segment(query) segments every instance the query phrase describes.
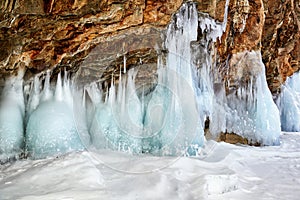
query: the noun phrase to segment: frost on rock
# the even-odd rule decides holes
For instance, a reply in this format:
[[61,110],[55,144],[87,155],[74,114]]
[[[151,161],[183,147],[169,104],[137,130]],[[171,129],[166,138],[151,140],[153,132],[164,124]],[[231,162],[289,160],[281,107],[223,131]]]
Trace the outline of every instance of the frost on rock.
[[26,149],[30,155],[36,158],[41,158],[64,153],[76,150],[83,150],[84,148],[79,137],[73,116],[73,107],[71,90],[69,81],[66,77],[63,82],[59,73],[55,89],[50,84],[50,74],[48,71],[44,85],[43,90],[39,93],[40,85],[40,81],[36,78],[35,78],[28,103],[28,120],[26,128]]
[[6,81],[6,83],[2,93],[0,105],[0,160],[9,158],[17,156],[22,150],[24,143],[24,139],[23,120],[25,109],[24,103],[23,88],[23,73],[19,71],[19,75],[16,77],[12,77]]
[[278,106],[280,111],[281,125],[283,131],[295,132],[299,132],[300,130],[300,83],[299,85],[300,79],[300,72],[297,72],[287,79],[285,83],[282,87],[282,91],[278,98],[276,102]]

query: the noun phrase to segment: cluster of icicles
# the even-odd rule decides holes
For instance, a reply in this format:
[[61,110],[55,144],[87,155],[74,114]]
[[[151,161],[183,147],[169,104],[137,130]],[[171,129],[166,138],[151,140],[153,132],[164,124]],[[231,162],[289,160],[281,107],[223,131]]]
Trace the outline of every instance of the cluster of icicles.
[[[118,83],[111,82],[111,87],[105,92],[97,83],[81,86],[76,85],[76,81],[72,81],[66,72],[58,75],[56,82],[51,84],[49,71],[45,77],[35,77],[30,86],[23,86],[22,74],[7,81],[3,91],[0,106],[0,160],[18,155],[23,152],[34,158],[41,158],[73,151],[106,149],[104,148],[135,153],[149,153],[157,155],[197,155],[198,150],[205,142],[203,126],[205,119],[210,118],[210,132],[216,138],[220,132],[234,132],[242,136],[266,145],[279,145],[280,125],[280,116],[267,85],[263,62],[255,63],[260,71],[251,81],[249,86],[241,87],[236,94],[226,95],[224,84],[213,79],[211,73],[214,69],[209,44],[221,36],[226,25],[227,7],[224,16],[224,23],[217,23],[207,15],[199,14],[194,3],[185,3],[180,9],[169,26],[166,33],[165,47],[168,51],[164,65],[159,55],[157,66],[158,81],[150,91],[142,91],[136,88],[135,81],[136,72],[133,68],[127,72],[126,76],[120,76]],[[281,119],[286,124],[297,111],[299,116],[299,103],[296,111],[286,109],[286,104],[291,101],[297,101],[296,97],[290,98],[288,91],[280,100]],[[246,52],[250,58],[260,58],[260,52]],[[205,37],[201,41],[197,41],[199,29],[205,33]],[[299,130],[299,119],[297,124],[293,130]],[[217,91],[215,85],[219,85]],[[194,64],[199,65],[197,69]]]
[[[16,77],[7,81],[3,91],[0,114],[0,150],[3,159],[17,155],[24,151],[28,155],[35,158],[43,158],[49,156],[87,149],[102,149],[106,148],[134,153],[149,153],[157,155],[177,155],[183,153],[196,155],[197,146],[203,144],[203,139],[199,125],[196,106],[195,101],[182,102],[184,96],[194,94],[191,92],[179,92],[177,83],[186,84],[167,69],[162,68],[157,71],[159,79],[154,91],[148,94],[142,94],[139,99],[134,81],[137,72],[132,69],[127,72],[127,77],[120,77],[118,86],[113,83],[105,96],[98,84],[93,83],[83,88],[75,87],[65,71],[63,81],[59,72],[55,85],[50,83],[50,72],[46,73],[45,80],[35,77],[28,91],[24,95],[22,78]],[[183,118],[189,117],[189,121],[185,122]],[[189,135],[186,133],[196,133],[200,135]],[[185,85],[188,91],[189,84]]]
[[21,77],[12,78],[6,82],[2,95],[0,115],[0,150],[2,157],[7,158],[18,155],[26,149],[27,152],[31,153],[33,157],[46,157],[49,153],[54,154],[58,152],[64,153],[75,149],[78,150],[85,149],[81,143],[73,117],[73,104],[72,93],[69,80],[66,72],[63,82],[59,73],[55,89],[50,83],[50,73],[48,72],[42,88],[41,87],[41,80],[36,76],[31,88],[28,100],[24,94],[23,89],[23,81]]

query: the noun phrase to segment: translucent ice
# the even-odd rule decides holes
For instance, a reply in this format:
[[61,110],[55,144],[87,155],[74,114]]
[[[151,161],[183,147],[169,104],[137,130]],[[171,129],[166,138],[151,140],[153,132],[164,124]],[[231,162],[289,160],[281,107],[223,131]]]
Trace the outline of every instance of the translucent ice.
[[24,143],[24,138],[23,121],[25,109],[24,103],[23,88],[23,81],[22,77],[23,73],[20,71],[19,76],[8,79],[3,90],[2,95],[0,106],[0,160],[5,159],[12,156],[17,156],[22,150]]
[[214,113],[219,112],[226,116],[220,119],[217,114],[214,114],[212,118],[212,123],[210,129],[213,134],[218,134],[221,132],[235,133],[248,139],[253,143],[258,142],[265,145],[279,145],[279,138],[281,130],[280,127],[280,121],[279,112],[274,102],[266,81],[264,64],[262,62],[260,52],[250,51],[252,52],[242,52],[237,55],[241,54],[242,58],[238,63],[242,65],[237,67],[242,69],[243,65],[251,65],[252,73],[251,77],[247,82],[247,84],[241,84],[237,90],[237,91],[225,96],[225,92],[217,92],[215,97],[221,99],[222,101],[215,100],[215,104],[214,109],[219,109],[212,112]]
[[96,148],[109,148],[117,150],[140,152],[140,145],[135,144],[139,141],[135,137],[141,133],[141,125],[142,121],[141,104],[136,94],[134,80],[135,72],[132,70],[128,70],[128,81],[122,80],[122,76],[119,81],[118,92],[116,91],[116,87],[113,81],[107,96],[102,102],[101,93],[96,85],[94,84],[88,89],[88,93],[96,107],[94,117],[90,129],[91,137],[93,144]]
[[66,77],[63,82],[62,82],[60,73],[58,76],[55,90],[54,91],[50,84],[50,75],[48,72],[44,85],[43,91],[39,93],[40,82],[36,77],[29,100],[28,104],[28,120],[26,128],[26,149],[30,154],[32,156],[36,158],[40,158],[53,155],[60,154],[75,150],[82,150],[84,149],[77,131],[77,129],[73,115],[73,111],[72,96],[69,81]]
[[300,79],[300,72],[297,72],[287,79],[285,84],[282,87],[282,91],[277,100],[277,104],[279,108],[280,112],[281,122],[281,126],[283,131],[297,132],[300,131],[300,83],[299,85]]
[[[191,154],[195,154],[196,149],[191,147],[201,146],[203,142],[203,129],[199,117],[196,92],[198,90],[195,76],[195,68],[192,63],[191,42],[197,40],[198,20],[198,14],[195,4],[189,3],[183,5],[174,17],[176,19],[168,26],[165,45],[168,50],[166,61],[166,66],[162,66],[162,62],[158,62],[158,82],[154,91],[139,98],[134,83],[135,72],[129,69],[127,79],[121,77],[118,85],[112,84],[107,97],[105,101],[96,101],[97,103],[94,121],[91,128],[91,135],[94,145],[98,148],[104,148],[108,147],[125,151],[138,152],[148,152],[162,155],[163,154],[173,155],[185,152]],[[90,94],[91,98],[96,95]]]

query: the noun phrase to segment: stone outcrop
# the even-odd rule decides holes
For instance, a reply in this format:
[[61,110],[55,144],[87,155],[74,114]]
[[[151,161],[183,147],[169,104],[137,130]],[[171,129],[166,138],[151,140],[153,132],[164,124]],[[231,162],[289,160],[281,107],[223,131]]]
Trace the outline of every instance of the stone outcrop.
[[[165,29],[171,18],[172,14],[176,12],[184,0],[161,0],[157,1],[147,0],[107,0],[103,1],[93,0],[6,0],[0,2],[0,16],[0,84],[4,77],[20,68],[27,68],[26,78],[30,78],[34,74],[50,69],[57,69],[64,68],[75,71],[83,61],[89,66],[95,65],[91,59],[86,59],[92,50],[96,54],[111,54],[113,49],[115,55],[108,56],[107,62],[102,62],[102,66],[97,65],[97,69],[104,69],[99,72],[91,71],[85,73],[101,75],[105,80],[113,73],[118,72],[124,55],[128,57],[127,61],[128,67],[135,66],[140,62],[155,64],[157,59],[157,52],[153,51],[153,46],[162,44],[161,32]],[[261,50],[267,70],[267,79],[271,90],[274,94],[279,91],[280,86],[288,76],[299,69],[300,45],[300,28],[299,0],[277,1],[255,0],[230,0],[227,26],[226,31],[218,45],[219,66],[230,61],[230,66],[235,66],[234,59],[230,60],[234,54],[247,50]],[[207,1],[197,0],[199,11],[205,12],[222,22],[226,0],[213,0]],[[234,71],[228,76],[223,79],[229,79],[232,86],[238,83]],[[93,50],[97,45],[98,51]],[[104,61],[104,57],[99,59]],[[141,49],[142,46],[147,48]]]
[[265,13],[266,17],[265,22],[263,29],[262,46],[263,60],[266,66],[267,72],[267,80],[272,93],[276,93],[280,92],[280,86],[286,79],[289,76],[300,69],[300,0],[274,1],[270,1],[264,0],[264,5]]
[[243,144],[247,145],[252,143],[248,143],[248,140],[247,139],[233,133],[221,133],[218,139],[216,140],[220,142],[221,141],[226,141],[227,143],[234,144]]
[[[91,65],[94,63],[87,63],[85,57],[98,45],[98,52],[94,50],[95,53],[102,54],[111,54],[114,50],[113,55],[108,62],[114,62],[108,71],[105,67],[102,71],[108,74],[112,71],[119,71],[118,57],[128,56],[127,63],[129,65],[135,63],[137,59],[142,62],[153,61],[153,45],[162,43],[161,36],[161,32],[169,22],[172,15],[180,6],[183,1],[175,0],[150,1],[134,0],[127,1],[117,0],[109,0],[105,1],[91,0],[39,0],[35,1],[13,0],[6,0],[1,2],[0,25],[0,43],[1,47],[0,60],[0,73],[2,78],[20,68],[27,68],[25,77],[29,78],[34,74],[38,73],[47,69],[56,69],[65,68],[68,70],[76,70],[85,59],[86,65]],[[149,47],[148,49],[137,48],[140,46]],[[134,48],[142,52],[134,52]],[[126,55],[130,51],[133,55]],[[87,59],[92,62],[94,59]]]

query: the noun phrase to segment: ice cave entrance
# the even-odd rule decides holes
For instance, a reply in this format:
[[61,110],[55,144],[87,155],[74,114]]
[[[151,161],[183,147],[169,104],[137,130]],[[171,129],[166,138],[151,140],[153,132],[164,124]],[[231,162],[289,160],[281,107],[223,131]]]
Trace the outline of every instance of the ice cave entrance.
[[[151,93],[139,95],[136,90],[135,80],[136,70],[132,69],[122,76],[117,84],[112,80],[109,90],[105,91],[101,84],[93,83],[80,87],[65,72],[63,78],[59,73],[55,84],[50,82],[50,74],[37,76],[32,81],[29,91],[25,91],[22,78],[18,77],[8,80],[2,93],[0,108],[0,150],[1,158],[16,155],[25,150],[32,158],[39,158],[76,151],[106,148],[133,153],[149,153],[157,155],[197,155],[198,150],[205,142],[203,127],[205,119],[209,118],[211,123],[210,130],[212,134],[216,135],[221,132],[231,131],[244,137],[258,141],[262,144],[269,145],[279,144],[280,126],[279,112],[273,100],[266,82],[264,66],[261,61],[260,52],[242,52],[250,58],[259,58],[259,62],[253,63],[259,70],[252,78],[248,85],[239,89],[235,95],[225,95],[225,88],[222,82],[216,82],[211,74],[215,67],[212,61],[212,55],[209,45],[221,36],[226,27],[227,9],[222,23],[216,21],[207,15],[198,12],[194,3],[189,2],[184,4],[174,16],[166,31],[166,36],[164,47],[168,52],[164,60],[159,55],[157,67],[158,82]],[[281,105],[281,120],[284,127],[289,126],[291,112]],[[286,104],[297,97],[292,97],[290,90],[286,89],[281,98],[280,105]],[[206,34],[200,41],[198,35],[199,31]],[[221,85],[217,92],[213,86],[217,84]],[[299,121],[293,127],[299,131]],[[288,87],[293,88],[292,78]],[[87,95],[91,101],[86,101]],[[28,94],[28,99],[23,98]]]

